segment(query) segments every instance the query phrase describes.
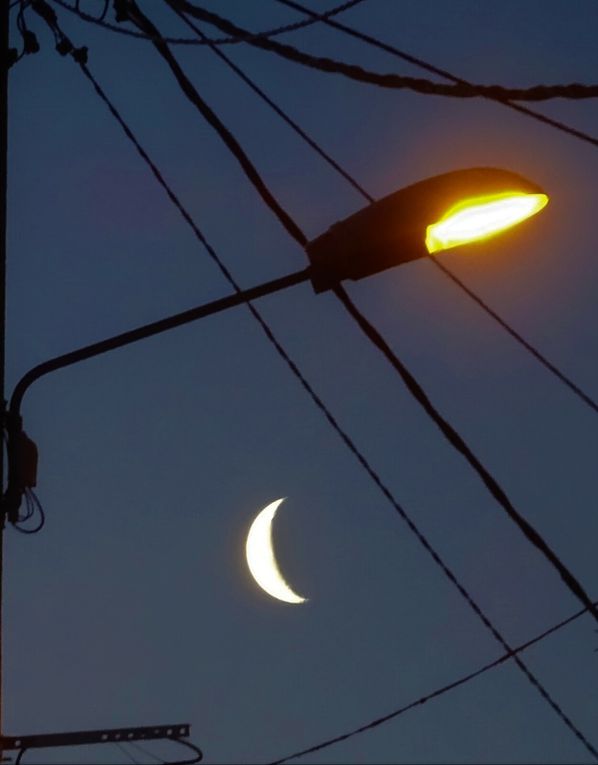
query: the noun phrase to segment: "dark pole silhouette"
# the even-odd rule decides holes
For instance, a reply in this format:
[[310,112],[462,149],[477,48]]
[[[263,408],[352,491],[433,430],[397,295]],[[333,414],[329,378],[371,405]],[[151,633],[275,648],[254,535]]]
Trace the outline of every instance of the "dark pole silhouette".
[[[8,47],[9,3],[4,1],[0,10],[1,59],[0,72],[0,195],[0,348],[0,401],[2,405],[2,431],[4,427],[5,401],[4,397],[5,335],[5,285],[6,263],[6,204],[7,182],[7,118],[8,74]],[[2,698],[2,685],[3,681],[2,666],[2,596],[3,582],[2,578],[3,558],[4,526],[5,522],[4,511],[0,509],[0,737],[3,729],[2,724],[3,713]],[[0,444],[0,492],[4,484],[4,453],[3,444]],[[0,759],[3,759],[2,743],[0,738]]]

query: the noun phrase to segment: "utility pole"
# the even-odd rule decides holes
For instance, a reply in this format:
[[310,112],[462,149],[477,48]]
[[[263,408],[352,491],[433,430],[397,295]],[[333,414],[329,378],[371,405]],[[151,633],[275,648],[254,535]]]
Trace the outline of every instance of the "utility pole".
[[[8,55],[9,33],[9,0],[4,0],[0,12],[0,43],[2,55],[0,61],[0,226],[0,404],[2,408],[2,432],[0,446],[0,496],[4,489],[4,450],[3,437],[5,421],[5,354],[6,284],[6,234],[7,166],[7,127],[8,97]],[[5,514],[3,508],[0,512],[0,762],[3,758],[3,740],[2,736],[3,726],[3,659],[2,644],[3,622],[2,604],[3,600],[3,553]]]
[[6,295],[7,164],[8,71],[9,67],[9,23],[10,5],[9,0],[0,0],[0,104],[0,402],[1,406],[0,445],[0,763],[8,761],[3,757],[5,752],[18,750],[17,763],[28,749],[115,743],[120,745],[136,741],[169,740],[193,751],[193,759],[178,760],[179,765],[199,762],[202,758],[202,751],[186,739],[190,736],[190,726],[186,724],[165,725],[65,732],[39,735],[5,736],[3,721],[3,659],[2,652],[3,618],[2,608],[3,582],[3,551],[5,520],[10,514],[4,492],[4,435],[7,426],[5,394],[5,341]]

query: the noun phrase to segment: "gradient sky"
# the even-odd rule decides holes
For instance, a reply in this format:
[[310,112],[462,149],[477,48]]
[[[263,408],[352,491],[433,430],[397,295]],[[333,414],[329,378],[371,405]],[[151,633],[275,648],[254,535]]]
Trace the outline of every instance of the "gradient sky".
[[[244,307],[238,308],[50,375],[32,386],[23,403],[24,427],[40,448],[37,492],[48,517],[43,533],[29,538],[8,530],[5,545],[5,733],[17,734],[188,721],[207,763],[266,763],[366,723],[492,661],[503,653],[307,397]],[[227,285],[72,60],[59,57],[46,27],[27,13],[43,50],[20,61],[10,72],[9,134],[7,390],[32,366],[61,353],[229,293]],[[436,173],[485,164],[515,170],[546,189],[552,202],[540,216],[482,253],[446,252],[441,261],[592,396],[598,396],[596,214],[598,155],[595,147],[482,99],[458,100],[383,89],[308,69],[238,44],[226,52],[376,198]],[[421,260],[346,286],[351,295],[530,520],[594,596],[598,598],[596,484],[598,418],[430,263]],[[332,294],[315,295],[308,284],[261,300],[258,306],[289,353],[394,494],[512,645],[523,643],[580,608],[552,568],[525,539],[406,391],[389,364],[368,344]],[[60,22],[76,45],[88,45],[91,70],[244,288],[306,266],[306,256],[265,207],[217,135],[188,103],[151,44],[97,28],[58,8]],[[471,81],[517,86],[596,81],[598,4],[589,0],[479,2],[475,0],[367,0],[338,18]],[[590,755],[511,662],[370,732],[297,761],[308,763],[587,763]],[[365,205],[363,200],[205,47],[173,48],[198,90],[238,138],[272,190],[310,238]],[[523,658],[582,731],[598,746],[598,637],[587,615],[526,652]],[[281,496],[288,497],[275,520],[276,555],[287,580],[310,602],[292,606],[271,599],[251,581],[244,559],[244,538],[257,511]],[[302,49],[384,71],[427,77],[419,70],[321,24],[282,37]],[[270,0],[211,0],[209,7],[255,31],[298,20],[301,15]],[[557,100],[533,108],[596,135],[598,108],[594,102]],[[113,745],[27,754],[23,762],[128,762]],[[157,0],[139,4],[169,34],[188,37],[190,32]],[[145,746],[162,757],[179,756],[178,749],[157,744]],[[103,2],[85,0],[81,9],[98,13]],[[331,0],[309,4],[319,11],[333,7]]]

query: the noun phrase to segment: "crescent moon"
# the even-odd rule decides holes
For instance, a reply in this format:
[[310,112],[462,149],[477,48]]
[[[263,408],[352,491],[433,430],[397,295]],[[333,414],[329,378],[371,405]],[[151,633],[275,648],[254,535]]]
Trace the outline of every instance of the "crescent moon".
[[284,602],[295,604],[304,603],[307,599],[295,593],[284,579],[276,561],[274,553],[272,535],[272,524],[275,514],[285,498],[281,498],[271,503],[260,511],[252,523],[247,536],[246,545],[246,558],[249,569],[257,584],[266,592],[273,597]]

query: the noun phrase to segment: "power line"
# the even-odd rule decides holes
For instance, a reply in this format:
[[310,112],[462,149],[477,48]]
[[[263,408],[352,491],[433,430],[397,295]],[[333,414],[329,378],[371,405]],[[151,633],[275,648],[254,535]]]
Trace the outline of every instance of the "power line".
[[157,762],[163,765],[169,765],[167,761],[149,751],[139,744],[137,744],[134,742],[128,742],[130,746],[140,751],[140,752],[153,759]]
[[[429,260],[472,299],[514,339],[550,372],[573,392],[578,398],[598,414],[598,404],[587,394],[501,317],[472,290],[468,287],[447,267],[441,264],[437,258],[429,256]],[[367,201],[373,203],[375,199],[352,175],[335,160],[302,128],[276,103],[238,66],[218,48],[212,45],[211,49],[234,72],[321,157]],[[171,4],[172,9],[187,26],[203,39],[207,40],[203,32],[177,8]]]
[[[248,302],[248,307],[279,354],[291,370],[311,399],[381,491],[408,526],[426,550],[499,643],[511,654],[512,650],[508,644],[416,525],[383,482],[346,432],[341,427],[327,407],[308,382],[299,369],[275,337],[271,329],[253,306]],[[86,49],[74,49],[72,44],[60,29],[54,11],[42,0],[33,0],[33,7],[48,24],[54,33],[59,35],[64,48],[69,47],[68,51],[87,77],[92,83],[96,92],[111,112],[118,120],[125,133],[139,151],[140,144],[93,77],[86,65]],[[518,656],[513,656],[514,661],[530,682],[575,736],[598,761],[598,752],[562,709]],[[163,179],[160,183],[167,191],[169,197],[177,207],[187,222],[191,224],[194,231],[234,288],[239,292],[240,289],[183,206]],[[155,177],[157,169],[144,150],[141,155],[149,165]]]
[[[360,31],[341,23],[330,20],[333,15],[346,8],[339,6],[326,14],[319,15],[298,3],[291,0],[277,0],[277,2],[309,15],[313,21],[320,21],[345,33],[433,73],[437,74],[456,83],[472,84],[442,69],[411,55]],[[558,120],[546,116],[527,107],[502,99],[486,96],[491,100],[495,101],[547,125],[598,147],[598,139]],[[77,14],[81,19],[105,27],[111,31],[140,38],[147,39],[144,34],[101,21],[90,15],[69,5],[63,0],[52,0],[57,4],[73,13]],[[210,43],[218,45],[246,41],[249,37],[228,37],[219,39],[209,38],[204,42],[196,39],[163,38],[171,44],[206,44]],[[272,31],[254,34],[250,37],[264,37],[271,35]],[[19,3],[16,0],[13,6]]]
[[[187,739],[190,734],[190,724],[178,724],[176,725],[164,725],[77,731],[43,734],[25,735],[2,737],[2,743],[6,751],[19,751],[14,764],[20,763],[24,754],[32,749],[60,748],[74,746],[115,744],[119,746],[127,744],[133,745],[134,741],[167,740],[192,752],[192,759],[187,754],[186,759],[170,760],[168,765],[195,765],[203,759],[203,753],[197,746]],[[121,749],[133,762],[137,762],[133,756],[125,749]]]
[[215,130],[241,166],[244,172],[262,199],[289,234],[297,243],[304,247],[308,241],[306,236],[297,224],[278,202],[265,183],[251,161],[229,129],[225,126],[215,113],[201,97],[196,89],[187,77],[178,62],[165,43],[159,39],[159,32],[153,24],[140,10],[134,0],[130,0],[127,4],[127,10],[129,17],[140,29],[153,38],[152,43],[157,50],[167,63],[182,90],[191,103],[198,109],[204,118]]
[[573,615],[563,620],[532,639],[514,649],[510,652],[504,654],[496,660],[433,691],[381,717],[375,719],[352,730],[321,742],[277,760],[268,765],[281,765],[286,762],[318,751],[372,729],[397,717],[418,706],[422,706],[429,701],[471,681],[475,678],[493,669],[512,658],[514,654],[520,653],[576,620],[588,611],[584,608]]
[[[340,426],[324,403],[316,394],[298,368],[275,338],[271,330],[257,314],[258,319],[264,330],[311,398],[313,402],[322,412],[328,421],[367,472],[370,477],[382,492],[444,573],[458,590],[484,624],[507,651],[512,650],[506,641],[442,559],[370,465],[347,434]],[[564,712],[539,681],[516,655],[514,660],[523,673],[571,731],[598,760],[598,752]],[[139,10],[135,9],[138,20],[142,27],[148,23]],[[153,27],[150,32],[158,32]],[[251,310],[256,315],[255,309]],[[83,66],[79,60],[79,65]]]
[[[462,82],[449,84],[437,83],[425,79],[399,75],[395,73],[379,73],[368,70],[360,66],[320,56],[314,56],[287,44],[280,43],[269,39],[247,39],[249,45],[274,52],[284,58],[307,67],[330,73],[340,74],[356,81],[391,89],[408,89],[422,94],[466,98],[485,96],[500,99],[507,99],[529,101],[541,101],[555,98],[582,99],[598,97],[598,84],[587,85],[576,83],[548,85],[538,85],[526,88],[511,88],[495,85],[481,85]],[[208,22],[228,34],[247,36],[247,31],[218,15],[184,0],[174,0],[180,10],[200,20]]]
[[266,103],[321,157],[368,201],[373,202],[374,200],[362,186],[326,152],[282,109],[239,67],[223,52],[219,48],[212,44],[202,31],[176,7],[171,6],[173,11],[178,15],[181,20],[206,42],[214,53],[233,71]]
[[[107,14],[110,3],[110,0],[104,0],[104,7],[100,16],[98,19],[99,21],[103,21],[105,18]],[[80,4],[78,0],[77,0],[76,4],[76,8],[78,9]]]
[[[399,59],[405,61],[431,73],[438,75],[457,84],[472,85],[468,81],[410,54],[361,31],[334,20],[326,19],[323,23],[372,46],[389,53]],[[585,142],[598,146],[598,138],[585,133],[562,122],[546,116],[520,104],[513,103],[509,100],[488,95],[487,98],[536,120]],[[275,0],[281,4],[292,8],[312,17],[315,13],[295,0]]]
[[[451,445],[461,453],[480,477],[490,493],[531,543],[538,548],[557,571],[569,589],[587,607],[598,623],[598,614],[584,588],[537,531],[515,508],[502,488],[457,432],[438,412],[415,379],[373,326],[357,309],[344,289],[340,285],[334,290],[337,297],[371,342],[381,350],[400,375],[409,391],[439,428]],[[267,196],[261,190],[266,187],[263,181],[258,185],[253,180],[256,170],[236,139],[231,142],[231,133],[226,127],[222,133],[217,118],[211,123],[242,166],[251,168],[253,174],[245,173],[267,205],[280,220],[279,205],[272,206],[273,195],[267,189]],[[198,107],[202,115],[205,110],[202,99],[188,79],[166,44],[154,42],[154,46],[167,62],[187,98]],[[159,34],[158,30],[141,12],[134,2],[129,0],[129,17],[142,31],[155,37]],[[285,226],[300,244],[305,244],[308,240],[293,220],[292,227]],[[173,10],[177,11],[181,0],[164,0]]]
[[[431,262],[442,271],[480,306],[489,316],[495,320],[516,340],[538,360],[546,369],[552,373],[593,410],[598,412],[598,404],[586,393],[526,340],[446,267],[439,263],[436,258],[430,258]],[[283,119],[326,161],[356,189],[362,196],[370,202],[374,201],[373,197],[310,137],[248,77],[233,62],[214,46],[212,42],[176,8],[172,7],[179,17],[207,42],[218,55]],[[452,76],[442,70],[434,70],[445,76]],[[147,39],[158,39],[154,36],[146,35]],[[317,15],[311,20],[322,20]],[[284,4],[288,4],[287,0],[278,0]],[[302,7],[295,3],[290,3],[294,7]],[[410,60],[408,54],[402,54]]]
[[449,268],[442,264],[439,259],[429,255],[428,260],[438,268],[473,300],[493,319],[544,366],[550,372],[573,392],[583,402],[595,412],[598,413],[598,403],[595,401],[530,343],[512,327],[473,291],[456,276]]
[[[230,36],[222,38],[208,38],[204,41],[193,38],[186,38],[164,37],[163,40],[169,44],[180,45],[218,45],[235,44],[248,41],[252,39],[267,38],[299,30],[318,22],[326,20],[359,4],[365,0],[349,0],[322,14],[313,14],[309,19],[299,22],[295,22],[266,31],[239,36]],[[107,1],[104,11],[100,17],[93,16],[83,11],[76,6],[69,5],[65,0],[52,0],[55,4],[76,15],[83,20],[119,34],[153,42],[157,38],[104,21],[107,8]]]
[[[32,384],[46,375],[80,362],[126,346],[171,330],[184,325],[243,304],[249,305],[254,300],[304,282],[310,278],[311,270],[307,268],[245,290],[237,289],[232,294],[119,334],[82,347],[45,361],[28,370],[19,380],[15,386],[10,400],[7,428],[10,442],[11,429],[15,429],[13,439],[19,448],[17,438],[22,434],[20,411],[24,395]],[[12,477],[10,469],[7,496],[12,488]],[[21,493],[22,479],[14,488]],[[177,205],[178,199],[171,200]],[[196,232],[197,238],[205,245]],[[222,273],[228,278],[221,267]]]
[[525,536],[544,556],[557,571],[568,588],[589,611],[598,623],[598,611],[583,587],[569,569],[560,559],[539,533],[516,509],[502,488],[455,429],[440,413],[432,403],[423,389],[372,323],[361,313],[342,286],[338,285],[334,290],[337,296],[350,315],[373,345],[377,347],[397,372],[413,397],[437,426],[453,448],[462,454],[481,479],[490,493]]
[[124,747],[124,745],[119,742],[114,742],[116,745],[120,750],[127,758],[130,762],[134,763],[134,765],[139,765],[139,761]]

